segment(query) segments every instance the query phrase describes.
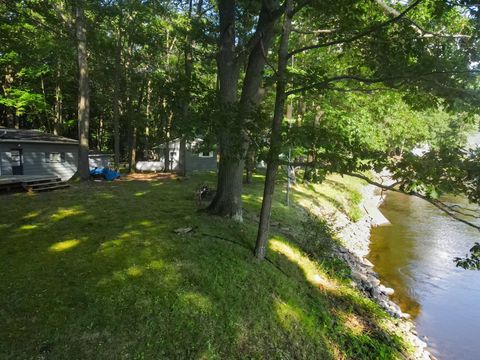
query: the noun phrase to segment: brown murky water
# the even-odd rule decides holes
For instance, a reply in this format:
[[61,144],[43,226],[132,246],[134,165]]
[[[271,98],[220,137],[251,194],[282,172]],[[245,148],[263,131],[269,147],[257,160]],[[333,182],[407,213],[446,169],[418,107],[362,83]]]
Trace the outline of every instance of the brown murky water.
[[431,353],[439,359],[451,359],[472,360],[480,359],[480,272],[470,271],[456,268],[452,258],[459,256],[464,256],[475,241],[480,241],[480,234],[476,230],[451,219],[429,204],[419,199],[399,194],[393,193],[388,195],[380,209],[392,225],[377,227],[372,232],[369,258],[384,284],[395,289],[395,293],[392,298],[400,305],[403,311],[411,314],[415,321],[420,337],[427,336]]

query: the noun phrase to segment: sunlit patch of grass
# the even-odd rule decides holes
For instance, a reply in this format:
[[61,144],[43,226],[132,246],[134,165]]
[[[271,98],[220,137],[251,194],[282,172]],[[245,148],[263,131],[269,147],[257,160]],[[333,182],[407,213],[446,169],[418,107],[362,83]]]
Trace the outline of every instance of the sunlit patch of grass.
[[103,192],[96,195],[99,198],[106,200],[114,199],[116,197],[112,194]]
[[100,251],[108,251],[110,250],[121,246],[125,240],[121,239],[114,239],[100,244]]
[[312,316],[309,316],[303,312],[301,308],[288,304],[278,299],[275,299],[274,306],[278,317],[282,326],[289,330],[296,330],[301,327],[310,335],[315,334],[315,327],[319,325]]
[[53,252],[61,252],[72,249],[80,244],[80,240],[76,239],[70,239],[72,240],[67,240],[59,242],[57,242],[53,244],[49,247],[49,250]]
[[308,258],[304,253],[287,242],[276,239],[270,239],[269,246],[271,250],[284,256],[297,265],[303,270],[306,280],[310,282],[313,286],[318,286],[325,289],[332,290],[337,287],[335,283],[329,279],[320,271],[316,262]]
[[353,207],[347,211],[347,215],[352,221],[357,222],[361,219],[364,215],[363,211],[358,207]]
[[136,277],[141,276],[143,273],[143,271],[140,266],[134,265],[130,267],[126,270],[126,272],[129,276]]
[[119,238],[122,239],[135,239],[142,234],[141,233],[139,230],[132,230],[130,231],[125,232],[121,234],[120,234]]
[[190,291],[180,295],[181,300],[187,308],[193,308],[198,312],[206,314],[210,313],[212,311],[213,307],[212,303],[209,298],[198,292],[194,292]]
[[352,332],[352,334],[357,335],[359,336],[364,334],[367,329],[367,326],[365,325],[365,321],[359,316],[355,314],[350,312],[350,313],[339,311],[338,310],[337,315],[343,322],[345,327],[345,328]]
[[18,229],[21,231],[26,231],[35,229],[39,226],[38,225],[30,224],[28,225],[23,225]]
[[24,216],[23,217],[24,220],[30,220],[35,218],[39,216],[40,215],[40,211],[32,211],[30,212]]
[[160,260],[154,260],[149,263],[151,264],[148,264],[148,268],[158,270],[163,268],[164,266],[164,262]]
[[142,191],[134,193],[134,197],[135,196],[139,197],[144,196],[148,194],[148,191]]
[[307,185],[297,184],[292,187],[296,201],[304,208],[310,209],[314,212],[322,211],[326,213],[328,212],[339,211],[344,213],[353,221],[357,221],[361,219],[364,214],[362,210],[359,206],[362,200],[362,196],[359,190],[363,183],[361,180],[346,176],[330,175],[321,183],[311,183]]
[[73,207],[71,208],[61,208],[57,210],[57,212],[50,216],[53,221],[57,221],[62,220],[66,218],[78,215],[84,214],[85,212],[77,207]]

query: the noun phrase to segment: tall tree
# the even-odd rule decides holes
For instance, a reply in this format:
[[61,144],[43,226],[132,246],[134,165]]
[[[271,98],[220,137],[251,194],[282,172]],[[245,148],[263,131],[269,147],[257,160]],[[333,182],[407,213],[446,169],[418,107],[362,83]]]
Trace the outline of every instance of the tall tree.
[[[245,155],[248,148],[249,140],[246,127],[253,119],[256,108],[261,99],[259,91],[263,80],[262,76],[266,62],[268,52],[275,34],[275,25],[283,10],[278,1],[262,1],[258,15],[258,19],[253,34],[244,47],[239,49],[236,44],[237,39],[236,28],[236,16],[237,4],[235,0],[220,0],[218,8],[219,14],[219,52],[217,57],[219,90],[218,94],[220,114],[220,122],[218,126],[218,141],[220,149],[220,160],[217,184],[217,192],[215,197],[207,210],[212,214],[230,217],[238,220],[242,220],[242,207],[241,202],[243,171],[245,163]],[[237,97],[241,60],[246,57],[246,65],[239,100]]]
[[90,96],[89,85],[88,66],[87,39],[84,10],[82,1],[77,1],[75,10],[76,14],[75,30],[77,45],[78,67],[79,72],[78,85],[78,121],[79,143],[79,156],[78,167],[79,175],[82,180],[88,180],[90,176],[88,156],[89,152],[89,136],[90,114]]
[[[470,51],[460,48],[454,43],[448,44],[442,39],[471,38],[464,34],[441,34],[430,32],[430,49],[412,47],[416,36],[423,40],[427,31],[409,19],[405,19],[405,14],[419,4],[418,0],[401,11],[394,10],[380,1],[376,1],[382,10],[387,9],[387,15],[393,17],[352,35],[347,34],[351,29],[322,30],[326,34],[333,33],[336,38],[342,32],[347,33],[336,40],[316,41],[316,43],[304,45],[298,40],[303,40],[303,36],[297,38],[297,49],[288,51],[291,18],[296,11],[286,12],[284,19],[284,25],[279,47],[278,64],[276,71],[276,99],[271,131],[271,136],[266,179],[255,252],[257,258],[262,259],[265,255],[276,171],[281,147],[281,126],[284,115],[286,96],[301,93],[309,93],[318,98],[319,93],[331,90],[332,85],[338,82],[359,82],[363,85],[354,90],[347,88],[333,88],[338,91],[377,91],[368,84],[382,84],[386,87],[380,90],[387,91],[391,87],[399,88],[406,94],[412,91],[412,83],[417,94],[426,94],[423,106],[435,105],[439,97],[451,100],[457,98],[459,93],[469,94],[462,82],[463,75],[474,71],[467,70],[471,63]],[[419,184],[434,183],[436,175],[429,171],[425,173],[411,168],[412,164],[406,156],[399,162],[393,162],[379,152],[367,148],[374,142],[372,138],[358,139],[357,135],[362,123],[353,124],[351,111],[347,116],[357,133],[350,133],[348,139],[339,139],[345,128],[337,127],[337,133],[332,132],[325,136],[318,136],[318,131],[328,131],[319,121],[325,112],[320,113],[317,106],[312,106],[313,128],[309,128],[309,136],[313,135],[313,146],[306,150],[309,167],[321,166],[323,174],[330,172],[348,173],[387,166],[393,171],[397,180],[403,179],[397,183],[411,189]],[[395,44],[396,50],[401,47],[410,52],[409,57],[415,56],[415,66],[411,65],[407,59],[403,61],[392,60],[389,53],[390,44],[386,45],[381,56],[375,52],[367,62],[357,55],[369,51],[370,47],[378,51],[378,44],[370,41],[382,36],[383,31],[401,34],[402,45]],[[316,26],[323,21],[326,29],[330,19],[322,19],[326,10],[338,12],[336,8],[324,9],[321,4],[314,3],[301,22],[303,28],[296,31],[300,34],[315,34],[316,30],[306,28],[312,20]],[[286,76],[288,59],[297,54],[312,60],[311,68],[291,73],[289,78],[294,81],[294,86],[287,90]],[[328,58],[333,56],[338,58],[333,70],[340,70],[345,59],[349,73],[342,75],[324,76],[330,72],[331,62],[318,62],[319,58]],[[449,48],[454,56],[447,57],[439,56],[433,63],[431,49],[437,47],[439,42],[443,49]],[[344,15],[336,12],[335,16],[347,24],[355,13],[347,12]],[[383,74],[372,78],[367,75],[353,75],[353,71]],[[404,19],[404,25],[392,30],[386,27]],[[359,48],[350,44],[363,40],[366,46]],[[450,82],[454,82],[450,89],[456,86],[456,91],[444,91]],[[326,52],[321,49],[339,45],[343,45]],[[410,169],[408,174],[398,171],[403,167]],[[457,164],[471,161],[467,158],[463,160],[456,160]],[[297,75],[301,80],[301,85],[295,85]],[[415,191],[418,196],[429,198],[428,193],[424,195]],[[441,166],[441,159],[437,158],[436,166]],[[300,10],[307,2],[298,6],[295,10]],[[425,16],[430,10],[422,9]],[[325,143],[317,143],[320,138]],[[461,24],[463,19],[456,18]],[[432,98],[432,91],[437,95]],[[339,7],[350,2],[346,1]],[[472,99],[476,96],[470,93]],[[396,164],[396,169],[390,165]],[[471,29],[466,27],[467,32]]]
[[289,57],[288,47],[292,24],[293,11],[292,0],[287,0],[286,4],[282,31],[278,53],[278,60],[275,105],[271,128],[270,146],[268,154],[268,158],[267,167],[260,218],[255,249],[255,256],[260,260],[265,257],[270,221],[271,210],[275,186],[275,181],[278,168],[278,156],[281,151],[281,138],[282,122],[284,118],[284,110],[286,98],[287,72],[287,68]]

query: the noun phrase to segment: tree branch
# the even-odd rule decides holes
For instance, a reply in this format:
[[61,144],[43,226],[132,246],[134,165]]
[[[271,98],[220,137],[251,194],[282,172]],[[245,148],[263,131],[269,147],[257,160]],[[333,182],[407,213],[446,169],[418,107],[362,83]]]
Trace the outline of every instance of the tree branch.
[[[241,50],[237,56],[237,59],[241,58],[245,53],[250,53],[252,49],[256,46],[263,36],[263,28],[259,27],[259,23],[257,23],[257,27],[255,32],[247,43],[245,47]],[[285,10],[286,3],[284,2],[280,7],[270,12],[270,22],[274,22],[282,16]]]
[[426,196],[417,192],[409,192],[403,191],[395,187],[398,183],[398,182],[388,186],[377,182],[372,180],[368,177],[364,175],[356,173],[346,173],[344,174],[361,179],[372,185],[373,185],[387,191],[392,191],[408,195],[417,197],[423,200],[428,202],[455,220],[456,220],[476,229],[480,231],[480,226],[473,223],[467,220],[463,219],[456,215],[456,212],[450,210],[449,205],[448,205],[436,199],[433,199]]
[[289,58],[299,53],[310,50],[325,47],[333,46],[333,45],[349,43],[357,40],[361,38],[379,30],[386,26],[400,21],[405,15],[419,4],[422,0],[417,0],[406,8],[403,12],[399,13],[395,17],[377,25],[361,32],[348,38],[330,41],[325,43],[318,44],[307,46],[294,50],[289,53]]
[[[423,38],[439,37],[450,38],[470,38],[470,35],[456,34],[449,34],[438,32],[432,32],[426,30],[417,23],[410,19],[403,19],[410,23],[412,28]],[[397,17],[400,13],[395,9],[391,7],[382,0],[373,0],[381,7],[382,7],[387,14]]]
[[308,35],[318,35],[316,36],[323,34],[330,34],[335,32],[339,30],[333,29],[324,29],[314,30],[308,31],[310,30],[306,30],[294,28],[291,31],[299,34]]
[[423,77],[428,77],[438,75],[458,74],[467,73],[480,73],[480,70],[467,70],[465,71],[435,71],[427,73],[421,74],[411,74],[392,77],[369,78],[365,78],[360,76],[352,75],[341,75],[325,79],[321,81],[288,91],[286,94],[288,96],[297,93],[307,91],[313,89],[325,88],[331,83],[343,81],[347,80],[351,80],[367,84],[372,84],[390,81],[394,81],[401,80],[404,82],[413,79],[417,80]]
[[342,88],[330,86],[326,86],[325,89],[330,91],[345,92],[355,92],[368,93],[372,93],[378,91],[394,91],[395,89],[387,87],[366,88]]

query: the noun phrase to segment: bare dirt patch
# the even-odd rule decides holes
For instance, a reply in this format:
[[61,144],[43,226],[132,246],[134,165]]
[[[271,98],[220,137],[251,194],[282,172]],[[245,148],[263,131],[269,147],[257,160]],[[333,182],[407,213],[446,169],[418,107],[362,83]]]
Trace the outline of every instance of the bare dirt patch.
[[153,181],[160,180],[173,179],[177,179],[178,177],[176,174],[172,173],[132,173],[121,177],[122,182],[123,181]]

